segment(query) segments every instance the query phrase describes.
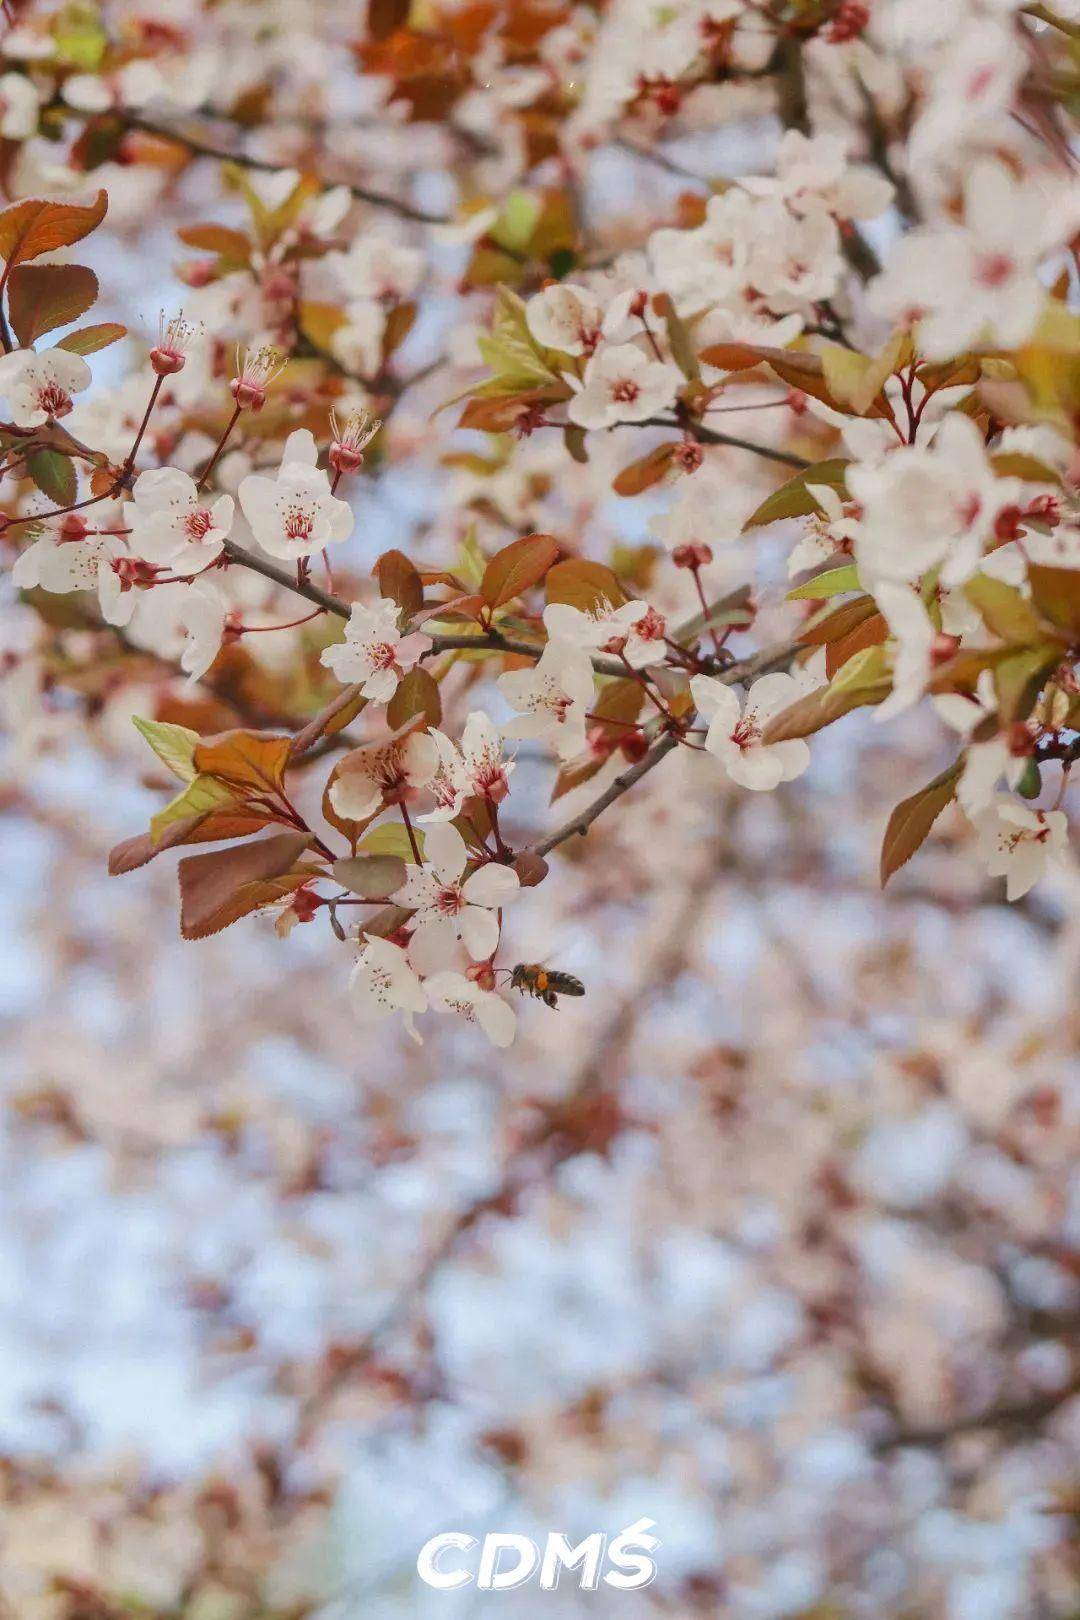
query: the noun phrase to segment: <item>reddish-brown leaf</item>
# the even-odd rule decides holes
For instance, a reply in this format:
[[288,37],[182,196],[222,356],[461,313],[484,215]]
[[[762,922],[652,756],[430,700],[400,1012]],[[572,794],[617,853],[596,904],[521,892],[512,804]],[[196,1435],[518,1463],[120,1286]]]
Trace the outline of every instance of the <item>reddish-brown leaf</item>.
[[411,0],[370,0],[367,12],[367,33],[372,40],[381,41],[388,39],[397,29],[402,28],[407,24],[411,7]]
[[628,600],[614,572],[607,566],[587,559],[571,558],[552,567],[547,576],[546,589],[548,603],[564,603],[587,612],[607,604],[619,606]]
[[410,559],[401,550],[393,549],[381,554],[372,571],[378,582],[381,596],[392,600],[409,619],[423,608],[423,585],[418,571]]
[[21,264],[11,272],[8,285],[9,311],[12,328],[23,346],[30,347],[45,333],[76,320],[92,306],[98,295],[98,278],[90,268],[77,265],[33,265]]
[[492,610],[505,605],[542,580],[560,555],[559,544],[552,535],[534,534],[518,540],[503,548],[488,562],[481,585],[481,593],[487,606]]
[[962,764],[958,761],[932,781],[895,807],[888,822],[882,847],[880,871],[882,888],[886,885],[891,875],[910,859],[925,840],[937,818],[955,796]]
[[292,737],[235,729],[202,741],[195,750],[195,766],[201,774],[212,776],[246,794],[264,794],[280,790],[290,755]]
[[149,832],[121,841],[111,851],[108,860],[109,875],[120,875],[140,868],[169,848],[206,842],[222,841],[251,835],[268,825],[268,818],[256,811],[241,807],[235,810],[227,809],[205,815],[190,816],[174,822],[165,827],[155,843]]
[[182,859],[178,868],[181,898],[181,933],[185,939],[200,939],[216,933],[242,917],[301,886],[312,873],[296,865],[312,840],[310,833],[286,832],[224,850]]
[[248,237],[241,231],[215,223],[207,223],[183,227],[177,233],[181,241],[202,251],[212,253],[241,264],[247,264],[250,258],[252,245]]
[[670,466],[677,443],[673,441],[656,447],[645,456],[622,469],[613,480],[612,489],[619,495],[629,497],[637,495],[652,487],[662,479]]
[[107,192],[100,190],[93,204],[87,206],[36,199],[26,199],[0,211],[0,257],[13,266],[79,241],[95,229],[105,217],[108,204]]

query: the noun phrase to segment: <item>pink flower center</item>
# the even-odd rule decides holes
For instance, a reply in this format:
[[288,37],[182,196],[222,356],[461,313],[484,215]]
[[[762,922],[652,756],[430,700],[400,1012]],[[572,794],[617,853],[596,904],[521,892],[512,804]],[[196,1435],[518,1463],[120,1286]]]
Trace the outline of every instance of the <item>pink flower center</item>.
[[465,903],[460,890],[456,885],[446,885],[441,887],[435,900],[434,907],[441,915],[450,917],[458,915],[464,908]]
[[284,515],[284,536],[291,540],[307,540],[311,536],[314,525],[312,515],[301,508],[295,506],[288,508]]
[[52,418],[57,418],[66,414],[72,409],[72,398],[59,384],[50,383],[42,386],[38,393],[38,406]]
[[737,724],[731,734],[731,739],[739,748],[744,750],[755,745],[760,740],[762,733],[760,726],[749,716],[744,716]]
[[1015,260],[1006,253],[999,252],[982,256],[976,263],[975,278],[978,284],[987,288],[997,288],[1007,282],[1015,271]]
[[639,397],[641,390],[639,385],[630,378],[622,378],[614,383],[611,390],[611,397],[614,402],[629,404],[635,402]]
[[198,542],[204,539],[212,527],[212,519],[209,511],[204,508],[196,508],[187,514],[183,524],[184,530],[190,540]]
[[395,662],[395,646],[390,643],[384,642],[371,645],[369,649],[369,658],[373,668],[382,670],[392,668]]

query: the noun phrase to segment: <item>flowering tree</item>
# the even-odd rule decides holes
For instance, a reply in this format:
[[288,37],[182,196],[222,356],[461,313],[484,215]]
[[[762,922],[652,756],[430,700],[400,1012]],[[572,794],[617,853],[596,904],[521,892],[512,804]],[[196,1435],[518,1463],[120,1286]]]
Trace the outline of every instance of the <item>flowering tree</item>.
[[[1074,1620],[1077,1584],[1076,874],[1068,857],[1068,775],[1080,751],[1080,325],[1075,311],[1080,192],[1072,173],[1080,15],[1069,0],[679,0],[443,0],[251,3],[5,0],[0,49],[0,450],[3,460],[0,716],[12,738],[0,799],[47,836],[53,874],[18,920],[57,971],[14,1043],[20,1082],[0,1120],[0,1224],[92,1226],[76,1175],[42,1172],[41,1138],[75,1159],[100,1147],[129,1185],[152,1169],[178,1227],[160,1264],[215,1363],[260,1370],[288,1418],[224,1478],[150,1486],[136,1474],[3,1463],[4,1606],[31,1620],[298,1620],[302,1615],[449,1613],[413,1579],[417,1480],[495,1515],[509,1497],[518,1522],[591,1529],[636,1479],[664,1526],[657,1612],[688,1616]],[[346,1422],[361,1430],[365,1521],[405,1523],[398,1565],[309,1567]],[[34,1290],[64,1323],[80,1286],[113,1302],[106,1242],[88,1265],[38,1234]],[[314,1057],[316,1102],[250,1085],[245,1055],[269,1041]],[[82,776],[79,814],[26,784],[57,753]],[[180,1312],[141,1276],[115,1293],[145,1300],[163,1337]],[[303,1255],[295,1299],[274,1265],[290,1241]],[[178,852],[182,947],[165,916]],[[190,1083],[151,1091],[147,1073],[173,1063]],[[861,883],[869,863],[889,882],[888,906]],[[126,1019],[99,1022],[104,984]]]
[[[513,1041],[518,991],[556,1001],[567,980],[507,959],[501,921],[559,852],[676,751],[755,793],[803,775],[815,735],[863,707],[885,724],[918,703],[933,704],[954,740],[946,768],[895,806],[881,854],[882,881],[911,857],[952,800],[977,830],[980,857],[1016,899],[1067,852],[1066,787],[1080,732],[1074,662],[1080,646],[1080,520],[1076,504],[1077,318],[1069,309],[1080,208],[1069,151],[1076,31],[1068,14],[1041,6],[820,3],[765,7],[699,0],[677,7],[373,3],[365,23],[320,17],[320,47],[335,69],[316,95],[310,67],[279,54],[286,27],[238,66],[238,22],[193,4],[176,23],[76,2],[9,8],[2,93],[6,209],[0,215],[5,546],[14,583],[43,619],[32,667],[90,702],[126,683],[140,693],[135,723],[180,790],[111,860],[123,874],[178,846],[225,845],[181,859],[181,931],[196,940],[272,906],[284,936],[295,923],[327,923],[352,953],[353,998],[366,1015],[446,1013],[474,1021],[499,1046]],[[115,243],[94,272],[68,250],[107,235],[119,200],[123,257],[151,273],[146,214],[175,213],[184,301],[145,342],[127,308],[141,293],[109,287]],[[404,521],[356,572],[374,481],[393,465],[452,469],[437,523],[425,534]],[[592,169],[608,147],[691,182],[665,209],[610,223]],[[563,825],[526,837],[510,780],[520,738],[555,763],[553,795],[577,806]],[[782,137],[751,140],[736,177],[687,174],[666,145],[773,115]],[[399,413],[423,389],[431,416],[399,432]],[[776,576],[774,534],[788,536],[787,581]],[[608,499],[649,514],[612,525]],[[103,357],[127,332],[122,373]]]

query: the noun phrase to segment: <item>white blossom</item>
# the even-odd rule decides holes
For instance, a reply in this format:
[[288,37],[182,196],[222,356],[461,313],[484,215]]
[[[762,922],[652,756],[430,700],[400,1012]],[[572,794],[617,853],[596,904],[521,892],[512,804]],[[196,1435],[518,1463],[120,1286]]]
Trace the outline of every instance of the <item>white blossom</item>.
[[670,364],[651,358],[633,344],[602,346],[587,363],[582,383],[569,379],[576,390],[566,409],[570,421],[586,429],[604,429],[621,422],[639,422],[672,405],[682,379],[677,369]]
[[567,759],[582,751],[585,742],[587,709],[592,700],[594,688],[591,662],[579,649],[567,643],[552,641],[547,644],[541,657],[531,669],[509,671],[497,679],[498,688],[509,704],[519,712],[519,718],[502,725],[503,737],[544,739],[552,744],[560,758]]
[[384,804],[411,800],[432,780],[438,767],[438,754],[434,743],[427,733],[413,732],[406,737],[353,750],[341,762],[329,787],[330,804],[337,815],[347,820],[364,821],[374,815]]
[[423,985],[411,966],[405,949],[387,940],[373,936],[366,939],[350,978],[349,989],[352,1004],[361,1018],[368,1020],[382,1020],[397,1011],[403,1012],[406,1028],[415,1039],[419,1039],[414,1028],[414,1016],[428,1007],[428,998]]
[[762,736],[768,721],[806,692],[805,685],[789,674],[775,673],[763,676],[749,688],[744,709],[732,687],[710,676],[696,675],[690,681],[691,693],[701,717],[708,725],[704,746],[718,759],[729,777],[740,786],[756,791],[767,791],[802,774],[810,764],[810,749],[803,738],[766,745]]
[[452,972],[439,972],[426,979],[424,987],[432,1010],[455,1014],[477,1024],[492,1043],[501,1048],[512,1044],[516,1031],[516,1013],[507,1001],[496,992],[482,989],[477,983],[461,974]]
[[1042,876],[1049,861],[1061,862],[1067,850],[1067,819],[1063,812],[1031,809],[1002,794],[977,820],[980,851],[990,876],[1006,876],[1006,898],[1013,902],[1027,893]]
[[662,662],[666,654],[664,618],[644,600],[630,600],[616,607],[606,602],[588,611],[563,603],[550,603],[544,610],[544,624],[550,638],[567,642],[588,653],[600,652],[623,657],[632,668],[643,668],[651,663]]
[[847,487],[862,509],[855,549],[861,579],[871,590],[877,580],[913,581],[930,568],[940,567],[944,584],[957,584],[975,572],[999,511],[1016,500],[1017,481],[994,476],[980,431],[969,417],[955,412],[944,419],[930,446],[901,446],[875,465],[853,464],[846,470]]
[[410,865],[404,885],[390,897],[397,903],[415,911],[415,936],[419,950],[430,951],[432,941],[446,936],[459,937],[472,958],[478,962],[493,956],[499,941],[498,910],[518,898],[520,886],[517,875],[511,868],[487,861],[462,880],[469,856],[464,840],[455,827],[444,822],[427,827],[422,866]]
[[345,631],[345,641],[326,648],[321,656],[321,662],[331,669],[343,684],[358,683],[365,698],[374,703],[387,703],[393,696],[403,676],[416,665],[432,645],[430,637],[416,633],[402,635],[398,627],[399,610],[395,602],[387,598],[381,598],[371,606],[353,603]]
[[526,319],[531,334],[541,345],[574,356],[592,353],[599,341],[602,315],[601,306],[586,289],[563,283],[555,283],[535,294],[526,305]]
[[204,567],[220,554],[233,523],[234,501],[230,495],[203,498],[189,474],[175,467],[163,467],[143,472],[137,479],[132,490],[133,505],[129,510],[132,549],[138,555],[150,561],[169,565],[174,573],[192,573]]
[[91,369],[82,357],[59,348],[53,348],[39,352],[29,349],[18,349],[0,358],[0,394],[7,398],[13,422],[20,427],[27,428],[39,426],[48,420],[62,418],[72,410],[73,395],[85,389],[91,381]]
[[287,438],[280,467],[275,478],[251,473],[241,481],[238,494],[243,512],[259,545],[271,556],[296,561],[348,537],[353,528],[353,514],[348,504],[331,495],[327,473],[317,467],[317,450],[311,433],[300,429]]

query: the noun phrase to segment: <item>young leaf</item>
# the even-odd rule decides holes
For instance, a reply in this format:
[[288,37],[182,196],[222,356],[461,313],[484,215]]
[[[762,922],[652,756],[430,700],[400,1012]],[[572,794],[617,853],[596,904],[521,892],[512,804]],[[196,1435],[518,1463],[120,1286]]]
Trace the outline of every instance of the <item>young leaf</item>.
[[197,774],[195,762],[195,752],[200,740],[198,733],[177,724],[148,720],[140,716],[132,716],[133,723],[162,763],[178,778],[185,782],[191,782]]
[[894,873],[909,860],[925,840],[938,817],[955,796],[963,762],[958,760],[931,782],[897,805],[891,813],[884,837],[880,865],[880,881],[883,889]]
[[177,233],[181,241],[201,251],[212,253],[242,266],[249,264],[252,245],[248,237],[241,231],[214,223],[208,223],[182,227]]
[[26,465],[27,473],[38,489],[58,506],[67,506],[74,501],[77,490],[77,479],[72,460],[55,450],[39,450],[28,457]]
[[76,320],[92,306],[98,295],[98,278],[90,268],[76,265],[23,265],[12,270],[8,285],[10,324],[21,344],[28,348],[47,332]]
[[846,497],[845,477],[847,461],[843,459],[831,459],[801,470],[763,501],[744,525],[744,530],[793,517],[806,515],[820,509],[806,485],[827,485]]
[[179,846],[236,839],[249,836],[268,826],[269,816],[256,809],[236,804],[233,808],[226,807],[182,817],[169,823],[155,842],[149,831],[118,843],[110,852],[108,866],[109,875],[118,875],[138,869],[169,849]]
[[285,770],[290,758],[291,737],[235,729],[210,738],[200,740],[193,757],[197,770],[216,779],[244,796],[280,791]]
[[100,190],[93,204],[88,206],[35,199],[26,199],[0,211],[0,255],[11,267],[77,242],[94,230],[105,217],[108,201],[106,190]]
[[344,311],[334,304],[304,300],[298,306],[297,321],[301,334],[319,351],[330,352],[336,332],[347,323]]
[[1073,641],[1080,640],[1080,572],[1074,569],[1062,569],[1032,564],[1027,568],[1033,601],[1048,621],[1066,632]]
[[372,573],[379,583],[380,596],[393,600],[406,617],[410,618],[422,609],[424,597],[422,580],[414,564],[402,551],[394,549],[383,553],[377,560]]
[[[396,856],[405,861],[414,862],[414,856],[407,829],[401,821],[383,822],[372,830],[360,841],[359,849],[369,856]],[[424,855],[424,835],[422,829],[413,829],[420,853]]]
[[311,841],[310,833],[285,832],[246,844],[183,859],[178,869],[181,898],[181,935],[186,939],[206,938],[248,914],[302,886],[317,868],[296,866]]
[[1032,646],[1046,641],[1049,627],[1032,605],[1018,590],[1002,581],[985,574],[976,574],[964,587],[966,597],[978,610],[988,628],[1010,646]]
[[567,604],[587,613],[608,604],[617,608],[628,600],[613,570],[606,565],[580,558],[572,558],[553,566],[546,577],[547,602]]
[[100,351],[126,336],[127,328],[119,323],[107,322],[89,326],[68,334],[57,343],[56,347],[83,356]]
[[856,564],[845,564],[820,572],[811,579],[789,590],[787,594],[787,600],[825,600],[832,596],[861,589]]
[[332,874],[337,882],[363,898],[373,900],[386,899],[404,884],[406,875],[406,862],[402,857],[391,854],[369,854],[336,860]]
[[878,646],[865,649],[850,659],[830,685],[811,692],[783,710],[768,723],[763,734],[764,743],[769,744],[811,735],[855,708],[876,705],[887,697],[891,689],[891,678],[887,672],[883,649]]
[[177,822],[204,817],[225,805],[235,803],[237,795],[227,784],[210,775],[197,775],[178,796],[153,817],[150,824],[149,837],[152,846],[159,846],[167,829]]
[[387,707],[387,722],[395,732],[421,716],[425,727],[439,726],[442,716],[442,707],[438,684],[426,670],[417,666],[403,677]]
[[647,455],[623,468],[614,478],[612,486],[614,492],[622,496],[631,497],[643,492],[658,483],[668,470],[677,445],[674,440],[654,448]]
[[493,610],[508,603],[542,580],[560,555],[559,544],[552,535],[534,534],[518,540],[501,549],[487,564],[481,584],[481,594],[489,609]]

